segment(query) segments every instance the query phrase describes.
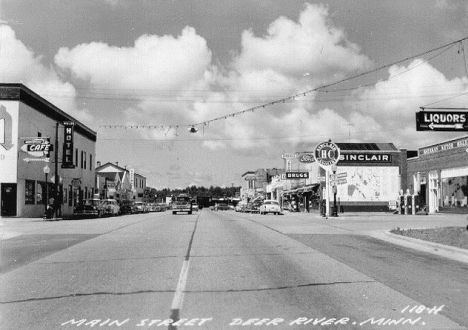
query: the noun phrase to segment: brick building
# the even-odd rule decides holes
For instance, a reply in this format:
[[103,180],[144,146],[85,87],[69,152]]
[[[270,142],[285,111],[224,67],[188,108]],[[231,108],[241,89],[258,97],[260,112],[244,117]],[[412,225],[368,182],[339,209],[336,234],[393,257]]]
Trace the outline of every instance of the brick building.
[[411,194],[420,195],[428,213],[444,212],[468,213],[468,137],[464,136],[424,147],[419,149],[417,157],[409,158],[407,162],[407,179],[408,183],[407,188]]

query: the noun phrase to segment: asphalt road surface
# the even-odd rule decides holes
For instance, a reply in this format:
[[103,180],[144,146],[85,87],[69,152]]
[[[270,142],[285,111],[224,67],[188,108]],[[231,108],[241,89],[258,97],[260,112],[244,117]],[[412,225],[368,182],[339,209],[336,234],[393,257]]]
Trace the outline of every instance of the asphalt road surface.
[[238,214],[231,211],[219,212],[205,210],[191,215],[163,213],[154,213],[101,219],[36,223],[33,229],[20,236],[1,241],[0,278],[0,329],[73,329],[78,328],[133,329],[159,328],[172,329],[380,329],[463,329],[468,326],[466,295],[468,291],[467,265],[404,248],[347,231],[325,233],[308,229],[308,233],[287,235],[269,225],[270,221],[288,221],[288,216]]

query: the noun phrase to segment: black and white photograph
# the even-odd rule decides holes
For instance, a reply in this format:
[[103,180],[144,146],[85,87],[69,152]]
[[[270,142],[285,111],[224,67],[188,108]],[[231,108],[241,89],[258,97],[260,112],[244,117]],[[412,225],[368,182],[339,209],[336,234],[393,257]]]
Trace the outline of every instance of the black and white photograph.
[[265,330],[335,329],[468,330],[468,1],[457,0],[0,0],[0,330],[136,329]]

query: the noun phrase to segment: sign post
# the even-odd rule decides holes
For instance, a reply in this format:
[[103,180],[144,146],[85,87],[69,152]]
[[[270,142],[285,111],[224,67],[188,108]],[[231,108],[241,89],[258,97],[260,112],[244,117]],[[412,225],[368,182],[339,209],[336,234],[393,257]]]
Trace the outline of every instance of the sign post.
[[327,219],[330,215],[330,177],[331,167],[337,163],[340,157],[340,150],[338,146],[330,140],[323,142],[318,144],[315,149],[314,154],[316,160],[320,167],[322,167],[326,172],[326,211],[325,215]]

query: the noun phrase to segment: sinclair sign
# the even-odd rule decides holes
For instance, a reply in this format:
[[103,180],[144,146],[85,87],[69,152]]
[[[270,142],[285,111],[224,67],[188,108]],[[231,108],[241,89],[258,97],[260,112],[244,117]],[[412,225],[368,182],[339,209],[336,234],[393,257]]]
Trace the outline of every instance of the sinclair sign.
[[416,113],[416,127],[417,131],[468,131],[468,112],[464,111],[445,111],[441,110],[439,111],[421,111]]

